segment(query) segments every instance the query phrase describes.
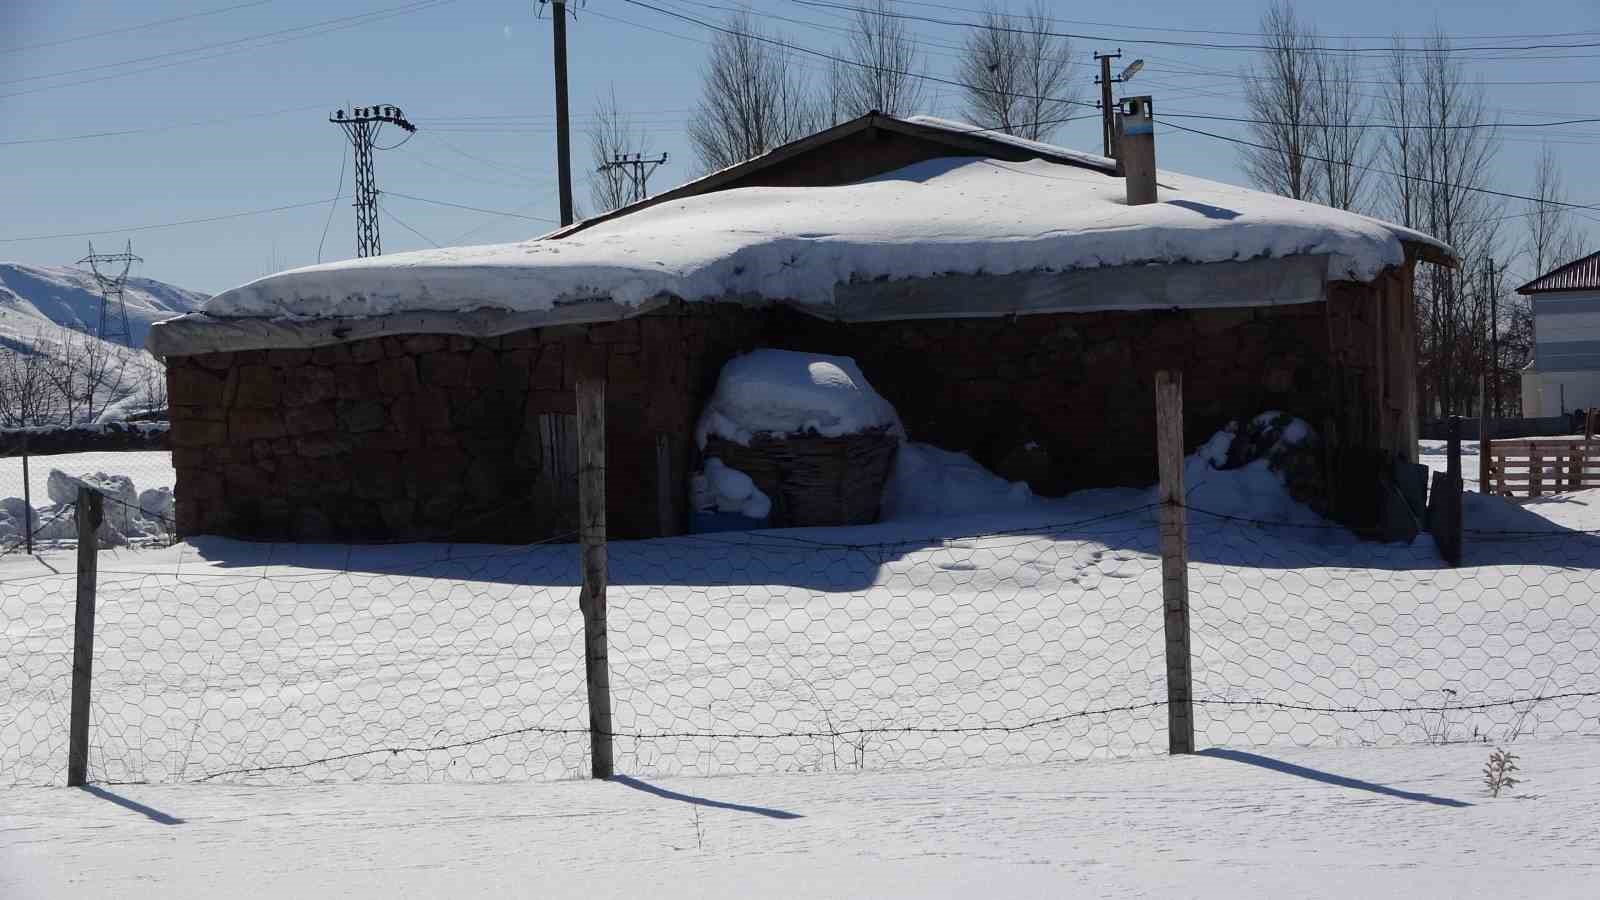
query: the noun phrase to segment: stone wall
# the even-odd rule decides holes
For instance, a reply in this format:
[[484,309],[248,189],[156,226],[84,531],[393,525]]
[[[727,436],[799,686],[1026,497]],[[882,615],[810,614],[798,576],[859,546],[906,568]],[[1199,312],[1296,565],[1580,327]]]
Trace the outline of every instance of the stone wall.
[[[612,535],[625,538],[680,532],[686,523],[686,475],[698,461],[692,428],[725,360],[761,345],[853,356],[875,387],[897,407],[912,439],[970,453],[985,465],[1050,496],[1085,487],[1152,484],[1155,479],[1153,372],[1165,366],[1185,371],[1186,441],[1196,446],[1227,421],[1278,408],[1350,436],[1371,418],[1374,359],[1328,349],[1337,329],[1340,347],[1379,347],[1381,337],[1352,309],[1336,330],[1327,304],[1225,310],[1056,314],[994,319],[932,320],[840,325],[779,306],[754,310],[730,304],[676,304],[660,313],[625,322],[531,330],[489,340],[431,335],[388,337],[311,350],[215,354],[171,360],[170,385],[181,532],[292,539],[443,539],[518,542],[566,535],[574,525],[573,475],[547,430],[573,412],[573,374],[580,345],[604,346],[608,356],[608,512]],[[1364,303],[1368,295],[1343,288],[1339,303]]]
[[[207,354],[168,361],[180,533],[297,540],[467,540],[523,542],[565,535],[575,524],[575,475],[572,460],[575,364],[583,344],[602,346],[609,356],[608,461],[610,527],[619,537],[655,534],[665,522],[680,528],[690,448],[684,439],[724,360],[749,347],[754,316],[736,307],[678,306],[659,315],[618,323],[538,329],[486,340],[433,334],[385,337],[308,350],[273,350]],[[657,480],[669,481],[673,490],[657,490]]]
[[37,456],[96,451],[131,451],[164,450],[169,448],[168,424],[164,421],[156,422],[113,422],[100,425],[7,429],[0,429],[0,457],[31,455]]

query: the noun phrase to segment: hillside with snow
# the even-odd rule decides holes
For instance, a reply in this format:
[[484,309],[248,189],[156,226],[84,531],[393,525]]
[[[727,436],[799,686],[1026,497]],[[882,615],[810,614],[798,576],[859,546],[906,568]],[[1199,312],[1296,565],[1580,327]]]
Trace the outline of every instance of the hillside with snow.
[[[41,332],[59,343],[65,329],[95,335],[99,322],[101,295],[92,273],[86,269],[57,266],[39,266],[0,261],[0,343],[15,348],[32,347]],[[134,348],[142,348],[151,323],[197,309],[208,299],[207,295],[148,278],[129,277],[125,297],[129,328]]]

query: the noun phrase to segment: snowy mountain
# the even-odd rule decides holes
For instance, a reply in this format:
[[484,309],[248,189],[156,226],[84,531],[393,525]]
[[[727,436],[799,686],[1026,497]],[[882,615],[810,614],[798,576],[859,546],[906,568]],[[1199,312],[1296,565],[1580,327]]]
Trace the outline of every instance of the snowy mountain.
[[[101,299],[98,285],[89,270],[0,262],[0,350],[20,351],[24,356],[48,358],[54,364],[70,358],[81,361],[88,348],[104,347],[97,339]],[[125,297],[132,350],[117,343],[109,347],[109,356],[118,375],[91,388],[95,401],[76,405],[66,402],[37,425],[53,420],[98,421],[119,419],[128,414],[160,407],[165,404],[161,364],[143,350],[151,324],[195,309],[208,299],[206,295],[147,278],[128,278]],[[85,378],[93,367],[85,366]]]
[[[57,340],[62,336],[51,326],[94,334],[98,328],[101,298],[98,286],[89,270],[64,267],[36,266],[14,263],[0,263],[0,341],[15,347],[20,340],[31,346],[32,336],[41,331]],[[129,277],[125,296],[129,328],[134,348],[142,348],[151,323],[196,309],[208,299],[206,295],[147,278]]]

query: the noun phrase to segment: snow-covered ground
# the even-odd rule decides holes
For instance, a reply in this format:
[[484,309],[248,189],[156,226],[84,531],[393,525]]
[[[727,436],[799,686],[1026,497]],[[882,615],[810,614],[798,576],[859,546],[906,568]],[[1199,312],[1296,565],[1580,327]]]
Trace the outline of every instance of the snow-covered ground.
[[[1158,758],[1167,746],[1160,577],[1152,491],[1111,490],[854,528],[777,530],[611,544],[608,642],[619,770],[635,781],[582,783],[588,757],[575,547],[265,545],[205,538],[162,550],[113,550],[100,556],[89,790],[0,786],[0,896],[577,895],[1149,896],[1591,896],[1600,850],[1600,533],[1600,489],[1520,505],[1469,494],[1465,568],[1444,569],[1426,535],[1409,545],[1365,543],[1298,513],[1270,527],[1193,513],[1189,548],[1198,757]],[[0,556],[0,773],[17,785],[59,784],[64,763],[75,576],[70,553]],[[1250,517],[1291,507],[1259,464],[1217,472],[1198,453],[1189,465],[1190,496]],[[1526,783],[1490,799],[1478,779],[1491,744],[1503,741],[1521,755]]]
[[[1011,511],[852,528],[773,531],[616,543],[610,548],[610,654],[620,764],[630,772],[663,775],[1009,764],[1143,754],[1165,747],[1160,570],[1146,491],[1092,491]],[[574,776],[586,762],[576,549],[569,545],[511,548],[417,544],[374,548],[256,544],[206,539],[164,550],[107,552],[100,563],[92,777],[106,781],[494,780]],[[1333,528],[1251,526],[1196,515],[1189,542],[1198,731],[1205,746],[1385,745],[1438,739],[1555,737],[1600,731],[1600,535],[1569,530],[1600,527],[1600,490],[1527,508],[1476,495],[1465,511],[1469,533],[1466,568],[1443,569],[1426,535],[1410,545],[1364,544]],[[11,666],[0,700],[0,769],[23,783],[50,783],[60,776],[74,581],[70,554],[0,558],[0,654]]]
[[1376,897],[1589,898],[1600,870],[1600,742],[1590,738],[1518,743],[1523,783],[1492,799],[1480,779],[1489,748],[1479,744],[1373,749],[1295,749],[1005,768],[481,785],[320,784],[295,788],[223,785],[0,789],[0,894],[9,900],[204,897],[230,898],[340,897],[358,900],[459,897],[639,898],[760,897]]

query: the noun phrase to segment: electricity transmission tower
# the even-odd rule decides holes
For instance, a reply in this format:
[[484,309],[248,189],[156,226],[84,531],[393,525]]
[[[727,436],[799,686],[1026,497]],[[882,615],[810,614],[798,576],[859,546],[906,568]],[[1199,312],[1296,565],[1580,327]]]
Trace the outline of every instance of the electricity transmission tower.
[[[338,109],[328,120],[343,129],[352,146],[355,165],[355,206],[357,222],[357,257],[381,255],[377,202],[379,193],[376,187],[372,155],[378,133],[385,124],[393,124],[408,134],[401,144],[416,132],[416,127],[406,119],[399,108],[391,105]],[[399,144],[376,149],[395,149]]]
[[131,348],[132,344],[124,298],[125,285],[132,263],[144,261],[131,252],[131,240],[123,252],[101,254],[95,252],[91,241],[89,247],[89,255],[78,261],[79,266],[88,262],[95,279],[100,286],[102,297],[97,335],[101,340],[118,341]]
[[663,152],[658,158],[644,159],[638,153],[630,155],[626,154],[615,154],[613,159],[604,163],[599,168],[599,172],[611,169],[623,169],[632,183],[632,193],[631,202],[637,202],[648,196],[647,187],[648,179],[655,169],[667,162],[668,154]]

